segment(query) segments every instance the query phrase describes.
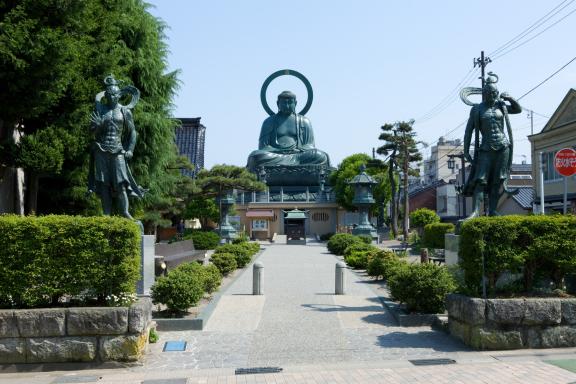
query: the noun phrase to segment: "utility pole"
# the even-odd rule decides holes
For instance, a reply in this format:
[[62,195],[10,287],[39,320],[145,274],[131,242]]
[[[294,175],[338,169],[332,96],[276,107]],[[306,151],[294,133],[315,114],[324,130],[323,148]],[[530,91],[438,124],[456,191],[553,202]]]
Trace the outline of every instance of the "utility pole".
[[[478,65],[481,69],[481,78],[480,76],[481,81],[482,97],[482,102],[485,102],[484,92],[485,78],[485,66],[493,61],[489,57],[484,57],[484,51],[481,51],[481,55],[480,58],[475,58],[473,62],[475,67]],[[475,152],[479,147],[480,140],[479,137],[479,126],[475,131]],[[485,186],[484,195],[484,204],[483,202],[485,214],[487,214],[488,208],[487,200],[488,196],[487,189]]]
[[533,111],[531,110],[526,110],[528,111],[527,118],[530,118],[531,124],[531,135],[533,135]]
[[[481,85],[482,89],[484,88],[485,80],[485,68],[487,64],[492,62],[492,61],[489,57],[485,57],[484,55],[484,51],[481,51],[481,55],[480,58],[477,58],[473,59],[473,63],[474,67],[479,66],[481,69],[481,78],[480,76],[481,81]],[[484,97],[482,94],[482,99],[484,102]]]

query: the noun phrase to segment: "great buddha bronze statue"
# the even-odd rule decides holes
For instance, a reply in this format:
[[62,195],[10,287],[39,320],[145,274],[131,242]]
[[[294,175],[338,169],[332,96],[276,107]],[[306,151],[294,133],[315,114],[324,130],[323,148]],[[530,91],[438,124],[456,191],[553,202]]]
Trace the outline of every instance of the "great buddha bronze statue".
[[259,175],[263,169],[268,175],[267,181],[269,185],[274,184],[292,185],[297,184],[318,184],[318,177],[320,168],[329,169],[330,163],[328,154],[315,148],[314,137],[311,122],[304,114],[308,109],[311,103],[311,88],[303,76],[294,71],[284,70],[271,75],[263,87],[263,94],[270,80],[282,74],[298,75],[306,84],[309,94],[309,101],[301,114],[296,112],[296,95],[288,90],[279,94],[277,99],[278,113],[272,113],[263,99],[263,105],[270,116],[264,120],[260,133],[258,149],[252,152],[248,157],[247,168],[252,172]]

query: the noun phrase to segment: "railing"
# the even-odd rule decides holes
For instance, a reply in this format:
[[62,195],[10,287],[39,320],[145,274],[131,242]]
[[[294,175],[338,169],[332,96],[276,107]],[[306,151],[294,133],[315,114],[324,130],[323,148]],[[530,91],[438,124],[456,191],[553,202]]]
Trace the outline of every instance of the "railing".
[[282,187],[280,191],[250,192],[238,193],[236,197],[236,204],[261,203],[292,202],[325,202],[330,203],[336,201],[334,192],[330,191],[326,191],[322,192],[318,191],[310,192],[312,191],[297,191],[283,190]]

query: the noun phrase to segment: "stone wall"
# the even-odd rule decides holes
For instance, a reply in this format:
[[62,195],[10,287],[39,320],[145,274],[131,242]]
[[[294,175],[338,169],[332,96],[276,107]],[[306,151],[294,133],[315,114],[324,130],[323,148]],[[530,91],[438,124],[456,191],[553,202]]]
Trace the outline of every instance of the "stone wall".
[[153,325],[151,314],[152,304],[149,298],[142,298],[130,307],[88,307],[35,309],[0,310],[0,364],[29,363],[77,362],[122,361],[137,361],[145,354],[150,329]]
[[473,348],[483,350],[492,350],[534,348],[576,347],[576,299],[544,298],[504,299],[486,299],[472,298],[462,295],[452,294],[447,296],[446,302],[449,318],[449,329],[451,334]]

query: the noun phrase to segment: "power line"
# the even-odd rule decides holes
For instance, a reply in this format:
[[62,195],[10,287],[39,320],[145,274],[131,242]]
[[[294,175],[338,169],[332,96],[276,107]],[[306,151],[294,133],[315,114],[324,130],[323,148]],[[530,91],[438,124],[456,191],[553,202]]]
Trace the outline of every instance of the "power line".
[[514,47],[495,57],[494,56],[494,60],[496,60],[501,57],[507,54],[524,45],[548,30],[575,12],[576,12],[576,8],[570,12],[566,15],[535,35],[529,39]]
[[[489,56],[495,56],[530,33],[548,20],[556,15],[571,4],[575,0],[572,0],[558,11],[555,11],[569,0],[564,0],[554,7],[553,9],[537,20],[520,33],[510,40],[489,54]],[[551,15],[549,14],[554,13]]]
[[516,100],[519,100],[526,96],[542,85],[553,77],[558,73],[561,71],[575,60],[576,60],[576,56],[552,74],[537,85],[521,96]]

